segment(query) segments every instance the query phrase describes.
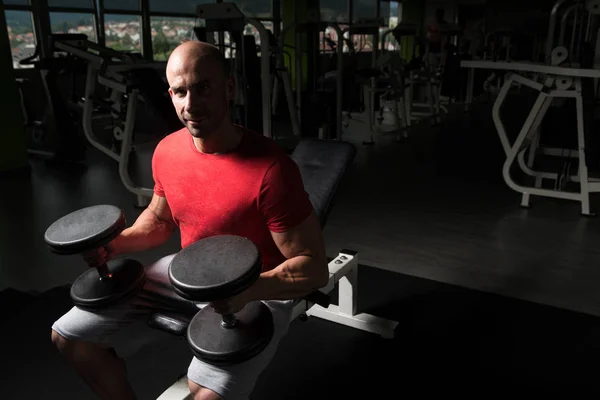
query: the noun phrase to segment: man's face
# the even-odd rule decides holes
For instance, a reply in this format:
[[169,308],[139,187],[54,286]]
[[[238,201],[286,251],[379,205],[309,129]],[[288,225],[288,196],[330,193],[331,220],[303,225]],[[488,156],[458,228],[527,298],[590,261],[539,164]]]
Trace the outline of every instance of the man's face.
[[175,65],[168,74],[169,86],[169,93],[179,118],[193,136],[199,138],[205,138],[215,131],[229,115],[229,102],[233,99],[234,91],[234,84],[231,78],[227,77],[217,61],[206,59],[189,57]]

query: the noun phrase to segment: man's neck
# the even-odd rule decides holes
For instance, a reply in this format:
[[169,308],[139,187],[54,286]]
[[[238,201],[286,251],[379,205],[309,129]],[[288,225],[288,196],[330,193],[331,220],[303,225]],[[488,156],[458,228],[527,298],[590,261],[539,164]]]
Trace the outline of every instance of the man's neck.
[[203,153],[210,154],[223,154],[229,152],[238,146],[242,137],[242,132],[236,128],[236,126],[230,121],[225,121],[222,125],[209,136],[205,138],[201,138],[193,137],[193,141],[197,150]]

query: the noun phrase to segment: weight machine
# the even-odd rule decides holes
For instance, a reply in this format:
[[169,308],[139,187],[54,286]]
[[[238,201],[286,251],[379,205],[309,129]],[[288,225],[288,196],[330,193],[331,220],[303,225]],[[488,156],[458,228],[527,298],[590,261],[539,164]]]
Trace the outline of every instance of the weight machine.
[[[467,105],[472,102],[474,70],[479,69],[506,71],[505,81],[493,107],[493,119],[504,150],[507,156],[502,172],[505,181],[510,188],[522,194],[521,206],[530,207],[530,195],[578,201],[581,205],[581,215],[592,215],[590,208],[590,194],[600,192],[600,179],[592,177],[588,167],[597,161],[598,150],[591,146],[595,138],[593,130],[595,99],[593,81],[600,79],[600,71],[593,68],[594,54],[600,10],[600,1],[586,1],[585,6],[588,13],[586,34],[578,45],[580,53],[578,59],[580,68],[572,67],[574,56],[564,47],[557,47],[552,50],[548,58],[549,63],[515,63],[484,61],[462,61],[462,67],[470,69],[467,93]],[[576,148],[561,148],[545,145],[540,141],[541,135],[540,126],[543,119],[555,99],[573,99],[575,104],[576,122]],[[509,92],[515,85],[528,87],[537,92],[536,100],[516,139],[511,143],[507,136],[500,112]],[[566,159],[560,172],[538,170],[541,164],[536,162],[541,156],[545,156]],[[516,182],[512,175],[512,167],[516,162],[525,176],[533,178],[533,186]],[[559,0],[553,8],[550,20],[548,44],[552,43],[558,8],[566,2]],[[544,187],[544,180],[553,182],[553,188]],[[571,172],[571,164],[576,165],[576,171]],[[576,184],[577,189],[569,188],[570,184]]]
[[[280,61],[280,52],[276,45],[274,37],[260,21],[245,16],[234,3],[226,2],[225,3],[205,4],[197,6],[197,17],[205,21],[205,27],[195,29],[196,35],[199,40],[216,44],[222,48],[228,45],[235,49],[234,68],[238,92],[236,102],[237,115],[233,116],[237,122],[252,130],[261,131],[266,137],[273,138],[272,118],[278,97],[279,83],[283,85],[293,130],[295,136],[300,136],[300,132],[289,74]],[[247,24],[253,26],[258,31],[260,40],[260,61],[257,56],[252,57],[256,52],[256,44],[253,35],[244,34]],[[214,33],[221,34],[227,32],[233,43],[215,43]],[[277,64],[272,75],[272,55],[276,56]],[[256,118],[262,115],[262,121]]]
[[38,156],[50,161],[69,162],[78,162],[83,160],[85,155],[85,142],[80,124],[81,116],[81,108],[78,102],[78,73],[85,71],[85,64],[72,55],[59,55],[55,43],[61,39],[62,35],[51,35],[49,42],[50,48],[53,52],[51,56],[36,60],[39,55],[41,46],[39,44],[32,55],[20,61],[20,65],[31,65],[39,72],[42,84],[45,103],[45,109],[41,119],[34,119],[28,111],[26,98],[35,94],[27,92],[30,81],[26,79],[17,79],[20,96],[21,107],[25,119],[24,123],[28,141],[28,152],[33,155]]
[[[119,166],[119,175],[125,188],[137,196],[139,206],[144,206],[153,193],[153,181],[151,171],[151,160],[154,148],[159,140],[165,136],[183,127],[172,106],[167,94],[166,85],[157,71],[164,68],[164,64],[148,62],[132,54],[121,53],[89,41],[86,35],[72,34],[53,35],[52,40],[55,51],[65,52],[87,63],[87,71],[81,119],[85,136],[92,146],[117,162]],[[158,116],[157,120],[163,123],[153,125],[152,138],[145,143],[134,143],[134,129],[141,104]],[[95,133],[95,120],[99,113],[108,114],[118,120],[110,133],[117,145],[110,145],[111,140],[103,140]]]
[[[546,58],[550,57],[554,48],[559,47],[564,47],[568,52],[570,62],[577,64],[582,54],[584,44],[593,40],[595,43],[595,37],[591,36],[597,34],[598,26],[597,16],[600,11],[600,2],[587,0],[557,0],[551,11],[548,28],[545,50]],[[569,21],[572,27],[569,38],[567,31]],[[558,19],[561,14],[560,21],[560,26],[558,26]]]
[[[331,136],[341,140],[343,133],[342,129],[343,121],[342,117],[343,113],[344,91],[344,56],[343,52],[345,40],[343,31],[337,23],[321,21],[320,16],[320,11],[317,9],[309,9],[305,22],[294,22],[284,29],[281,33],[281,41],[291,29],[295,30],[294,56],[295,62],[295,81],[296,93],[295,101],[298,121],[305,121],[307,115],[311,116],[311,123],[316,123],[321,132],[318,136],[328,138]],[[328,28],[332,28],[336,34],[337,38],[335,45],[336,49],[336,71],[332,74],[325,74],[319,78],[322,85],[331,80],[335,80],[335,132],[331,135],[327,134],[324,130],[320,120],[313,114],[312,110],[306,110],[304,107],[305,101],[302,94],[303,80],[303,61],[302,36],[298,33],[306,33],[310,35],[308,42],[318,42],[317,36],[321,32],[325,32]],[[319,100],[328,103],[324,97],[328,94],[324,91],[320,91],[316,88],[317,84],[315,84],[312,102]],[[279,65],[283,65],[283,49],[278,60]],[[305,128],[301,122],[302,131],[309,131],[310,129]]]

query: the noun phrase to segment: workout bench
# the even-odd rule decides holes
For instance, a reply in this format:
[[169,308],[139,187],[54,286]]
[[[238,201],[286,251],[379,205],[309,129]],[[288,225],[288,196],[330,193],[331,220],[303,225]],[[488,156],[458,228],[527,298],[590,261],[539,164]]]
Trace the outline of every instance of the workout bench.
[[[313,316],[365,331],[378,334],[385,338],[392,338],[398,322],[387,320],[368,314],[357,313],[357,290],[358,258],[356,252],[344,250],[329,263],[329,280],[326,286],[304,298],[298,300],[293,310],[292,318]],[[325,225],[338,186],[344,173],[355,157],[356,149],[353,145],[345,142],[314,139],[304,139],[297,146],[291,156],[299,167],[305,186],[315,210],[321,221],[321,226]],[[185,336],[187,327],[193,315],[187,314],[158,312],[151,315],[148,322],[150,326],[181,336]],[[159,396],[158,400],[182,400],[191,399],[186,374]],[[330,304],[329,294],[334,288],[339,283],[338,290],[339,294],[338,305]]]

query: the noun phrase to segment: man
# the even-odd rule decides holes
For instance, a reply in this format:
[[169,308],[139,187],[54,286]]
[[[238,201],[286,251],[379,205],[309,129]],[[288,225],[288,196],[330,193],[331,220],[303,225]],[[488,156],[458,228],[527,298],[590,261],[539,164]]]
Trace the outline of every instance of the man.
[[[188,370],[189,389],[197,400],[225,399],[230,400],[247,399],[258,377],[272,359],[279,341],[287,331],[292,309],[292,299],[301,297],[325,285],[328,279],[327,261],[319,222],[305,191],[299,171],[294,162],[270,139],[233,124],[229,117],[229,106],[235,91],[234,81],[227,71],[226,61],[217,48],[206,43],[194,41],[181,44],[170,57],[166,68],[172,102],[185,128],[168,136],[159,143],[153,157],[154,195],[150,204],[132,225],[104,249],[84,255],[90,263],[95,264],[123,254],[143,251],[164,244],[176,228],[180,228],[182,249],[199,239],[220,234],[233,234],[247,237],[256,244],[262,254],[263,272],[257,282],[245,292],[226,300],[209,304],[220,314],[235,313],[252,301],[264,301],[273,313],[275,334],[267,348],[255,358],[231,367],[217,367],[193,358]],[[119,356],[120,347],[136,350],[157,331],[146,327],[147,314],[159,307],[145,296],[140,296],[129,303],[96,312],[85,311],[75,307],[53,324],[52,340],[81,376],[101,398],[115,400],[136,398],[126,377],[125,364]],[[168,280],[168,264],[174,255],[170,255],[145,268],[148,281],[142,292],[150,292]],[[179,297],[181,304],[190,304]],[[167,295],[177,298],[172,291]]]
[[441,30],[447,25],[447,21],[445,19],[445,9],[440,8],[435,11],[435,17],[428,23],[426,36],[428,40],[427,47],[427,61],[430,67],[434,70],[443,62],[443,57],[445,37]]

